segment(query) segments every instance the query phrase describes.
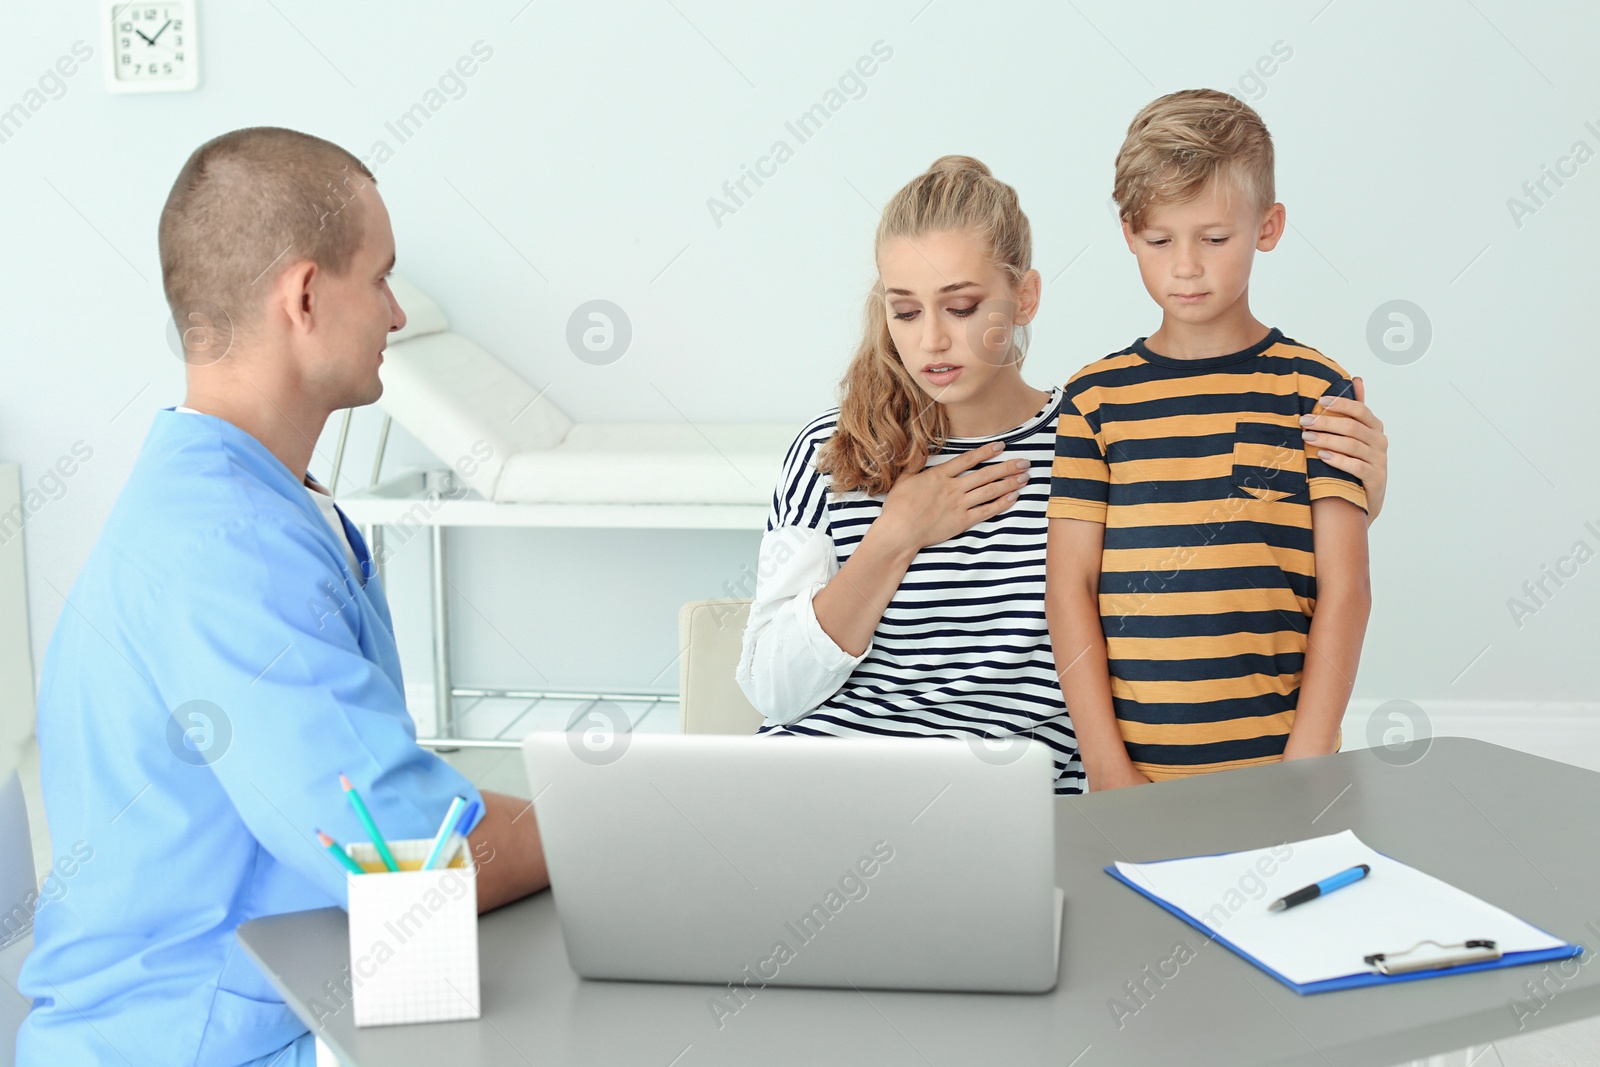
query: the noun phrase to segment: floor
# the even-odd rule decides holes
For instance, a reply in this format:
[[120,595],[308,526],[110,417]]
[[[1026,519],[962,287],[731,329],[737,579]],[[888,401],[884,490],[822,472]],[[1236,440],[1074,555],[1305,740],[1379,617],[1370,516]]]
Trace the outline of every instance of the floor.
[[[1600,1067],[1600,1017],[1560,1027],[1541,1030],[1395,1067]],[[568,729],[577,713],[591,710],[581,701],[463,700],[457,714],[463,737],[518,736],[533,729]],[[517,749],[463,748],[441,755],[481,788],[523,797],[530,795]],[[677,728],[677,708],[675,702],[628,702],[614,704],[601,719],[584,719],[584,723],[602,729],[605,716],[617,723],[616,713],[626,714],[633,731],[674,732]],[[28,804],[36,867],[42,873],[50,862],[48,832],[39,791],[38,756],[35,748],[21,769],[23,785]]]

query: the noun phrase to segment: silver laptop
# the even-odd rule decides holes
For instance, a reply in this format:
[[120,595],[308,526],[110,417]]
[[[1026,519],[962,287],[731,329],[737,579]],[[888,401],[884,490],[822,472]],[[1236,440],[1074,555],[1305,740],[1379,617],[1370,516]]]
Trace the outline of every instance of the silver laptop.
[[1054,769],[1047,747],[1031,740],[1003,753],[951,739],[857,739],[641,734],[619,736],[608,752],[596,752],[575,732],[529,734],[522,745],[567,952],[574,970],[583,977],[705,983],[1000,992],[1046,992],[1057,983],[1063,895],[1054,886]]

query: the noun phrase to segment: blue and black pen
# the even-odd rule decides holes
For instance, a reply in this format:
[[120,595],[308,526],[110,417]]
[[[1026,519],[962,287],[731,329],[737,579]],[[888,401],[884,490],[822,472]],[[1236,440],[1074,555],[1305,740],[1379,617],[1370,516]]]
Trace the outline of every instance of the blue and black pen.
[[1269,907],[1269,911],[1282,911],[1304,903],[1360,880],[1371,872],[1368,864],[1360,864],[1308,886],[1293,892],[1273,902]]

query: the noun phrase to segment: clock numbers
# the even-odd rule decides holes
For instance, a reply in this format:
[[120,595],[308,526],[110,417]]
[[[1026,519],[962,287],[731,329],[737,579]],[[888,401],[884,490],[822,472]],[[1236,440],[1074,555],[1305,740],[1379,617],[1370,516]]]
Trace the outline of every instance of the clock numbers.
[[187,73],[185,4],[166,3],[153,6],[129,6],[117,12],[115,68],[118,80],[154,80],[183,79]]

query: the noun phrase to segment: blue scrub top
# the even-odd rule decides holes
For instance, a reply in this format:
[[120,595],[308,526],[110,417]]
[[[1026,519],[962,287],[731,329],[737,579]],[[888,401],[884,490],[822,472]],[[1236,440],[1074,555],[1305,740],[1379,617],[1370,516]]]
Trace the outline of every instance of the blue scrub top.
[[296,1063],[309,1051],[307,1031],[237,944],[235,927],[256,917],[347,903],[345,873],[317,844],[314,828],[347,843],[366,839],[337,779],[347,774],[388,839],[431,837],[454,796],[481,799],[467,779],[415,743],[389,611],[365,544],[346,518],[344,525],[367,581],[361,582],[303,484],[255,438],[222,419],[168,409],[158,412],[138,461],[60,615],[44,660],[37,711],[43,793],[60,886],[35,913],[35,944],[18,984],[35,1001],[17,1042],[21,1065],[151,1064],[237,1067],[296,1044],[278,1064]]

